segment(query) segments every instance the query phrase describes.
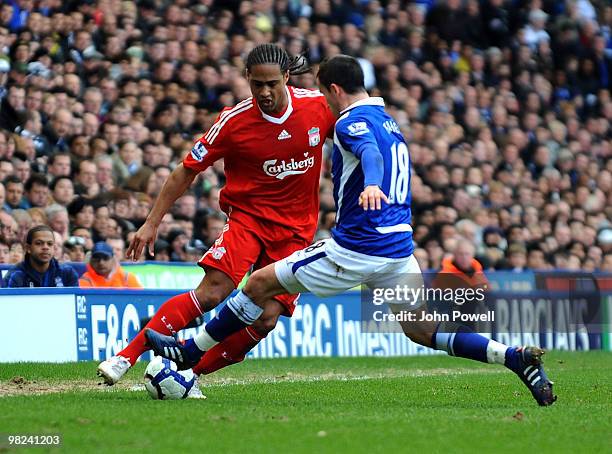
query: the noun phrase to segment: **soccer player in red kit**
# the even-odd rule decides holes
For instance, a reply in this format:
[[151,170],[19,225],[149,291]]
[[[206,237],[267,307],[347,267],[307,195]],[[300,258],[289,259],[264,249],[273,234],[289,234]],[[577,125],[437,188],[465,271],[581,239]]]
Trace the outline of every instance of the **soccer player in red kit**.
[[[304,58],[291,59],[285,51],[276,45],[264,44],[253,48],[246,60],[247,76],[253,96],[222,112],[208,132],[197,141],[191,151],[170,175],[144,225],[139,229],[125,255],[137,260],[145,247],[152,248],[160,221],[175,201],[189,188],[197,174],[223,158],[227,185],[221,190],[220,205],[229,217],[221,235],[198,263],[207,272],[196,290],[175,296],[163,304],[146,327],[171,335],[185,327],[190,321],[220,304],[236,287],[251,267],[261,268],[308,246],[314,237],[318,219],[318,194],[323,142],[333,131],[335,120],[322,94],[317,91],[296,88],[286,85],[290,75],[306,72]],[[256,325],[236,333],[208,352],[194,369],[196,373],[207,373],[237,362],[274,328],[280,315],[292,315],[297,295],[280,295],[273,300]],[[98,372],[109,386],[116,383],[148,348],[142,330],[121,352],[99,364]]]

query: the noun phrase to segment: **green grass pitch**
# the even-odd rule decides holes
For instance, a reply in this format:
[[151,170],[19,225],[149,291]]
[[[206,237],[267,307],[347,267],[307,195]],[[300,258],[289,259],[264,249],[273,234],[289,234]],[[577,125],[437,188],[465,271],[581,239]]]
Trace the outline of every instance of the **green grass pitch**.
[[[110,388],[98,385],[94,363],[46,364],[1,364],[0,371],[0,430],[3,435],[17,433],[60,433],[64,444],[51,452],[190,452],[311,453],[484,452],[612,452],[612,352],[548,352],[545,363],[560,400],[552,407],[540,408],[517,377],[502,367],[442,356],[389,358],[308,358],[247,361],[205,378],[200,384],[208,400],[152,401],[144,389],[131,390],[140,383],[145,364],[140,364],[117,386]],[[0,452],[13,452],[5,445]],[[29,452],[22,447],[14,452]],[[44,452],[38,447],[31,452]]]

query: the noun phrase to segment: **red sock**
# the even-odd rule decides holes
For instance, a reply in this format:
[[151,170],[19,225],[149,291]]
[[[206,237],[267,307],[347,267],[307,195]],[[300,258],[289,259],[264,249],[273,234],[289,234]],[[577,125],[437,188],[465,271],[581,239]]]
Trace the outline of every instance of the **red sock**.
[[192,369],[197,375],[204,374],[209,374],[230,365],[241,362],[249,351],[257,345],[263,338],[248,326],[228,337],[208,351],[204,355],[198,364]]
[[[171,334],[172,331],[179,331],[191,321],[202,314],[200,307],[194,292],[192,291],[187,293],[179,294],[168,300],[161,306],[146,326],[164,334]],[[146,345],[146,340],[143,329],[136,336],[118,355],[125,357],[133,365],[142,354],[149,349]]]

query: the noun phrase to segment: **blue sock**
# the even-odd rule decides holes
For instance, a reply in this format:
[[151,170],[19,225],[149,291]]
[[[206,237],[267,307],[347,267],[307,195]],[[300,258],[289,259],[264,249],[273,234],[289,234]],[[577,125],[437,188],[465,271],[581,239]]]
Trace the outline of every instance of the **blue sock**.
[[197,344],[195,343],[194,339],[187,339],[183,344],[184,349],[185,349],[190,357],[197,357],[201,356],[204,352],[198,348]]
[[449,355],[471,359],[486,363],[494,363],[505,364],[505,357],[508,347],[493,340],[487,338],[475,332],[464,326],[457,327],[455,331],[451,333],[439,332],[440,327],[439,325],[432,341],[435,349],[446,351]]
[[454,341],[452,345],[453,351],[455,356],[467,358],[482,362],[487,362],[487,348],[489,341],[489,339],[481,335],[474,332],[469,332],[465,331],[459,331],[455,333]]
[[236,314],[232,311],[228,305],[225,305],[212,320],[205,325],[205,329],[208,333],[215,341],[220,342],[227,337],[236,332],[250,325],[238,318]]
[[[249,325],[240,320],[226,304],[212,320],[205,325],[204,330],[206,332],[201,333],[196,338],[187,340],[183,343],[183,347],[191,358],[201,357],[204,352],[210,348],[212,344],[220,342],[225,338],[234,333]],[[201,348],[195,340],[199,337]]]
[[241,291],[228,300],[226,304],[211,321],[206,324],[204,330],[193,339],[194,346],[190,343],[185,344],[186,349],[196,348],[201,352],[207,351],[222,340],[250,325],[263,313],[263,309],[254,303],[247,295]]

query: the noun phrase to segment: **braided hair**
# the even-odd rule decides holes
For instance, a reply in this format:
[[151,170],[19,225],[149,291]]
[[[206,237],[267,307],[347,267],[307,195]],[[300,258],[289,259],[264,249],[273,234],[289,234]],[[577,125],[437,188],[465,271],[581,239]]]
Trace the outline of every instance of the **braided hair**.
[[286,51],[277,45],[266,43],[257,46],[250,51],[246,60],[246,67],[249,72],[254,65],[278,64],[282,74],[288,71],[290,76],[303,74],[309,72],[310,68],[304,54],[299,55],[295,57],[290,57]]

